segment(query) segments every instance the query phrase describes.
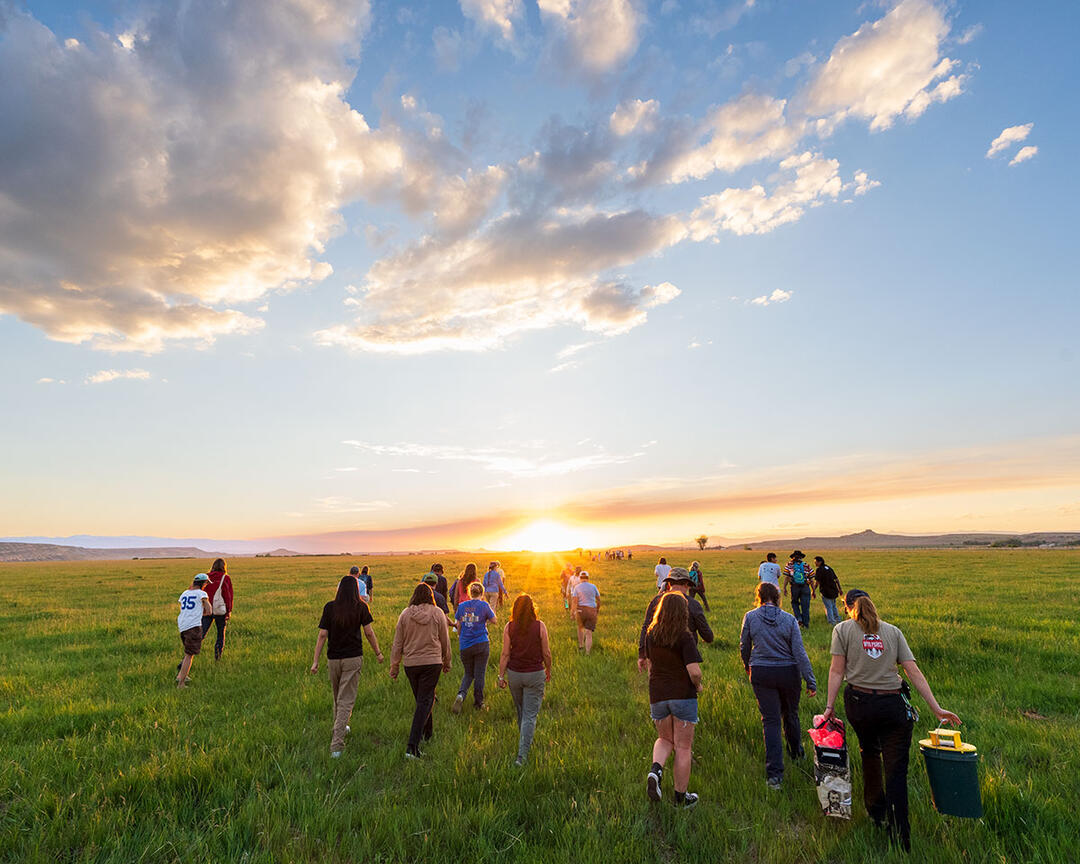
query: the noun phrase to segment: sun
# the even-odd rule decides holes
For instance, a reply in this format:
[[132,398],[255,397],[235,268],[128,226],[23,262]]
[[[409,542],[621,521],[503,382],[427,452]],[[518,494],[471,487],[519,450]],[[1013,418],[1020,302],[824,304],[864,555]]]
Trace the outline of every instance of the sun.
[[539,552],[565,551],[585,545],[580,529],[552,520],[545,519],[530,522],[517,531],[501,539],[498,543],[498,548]]

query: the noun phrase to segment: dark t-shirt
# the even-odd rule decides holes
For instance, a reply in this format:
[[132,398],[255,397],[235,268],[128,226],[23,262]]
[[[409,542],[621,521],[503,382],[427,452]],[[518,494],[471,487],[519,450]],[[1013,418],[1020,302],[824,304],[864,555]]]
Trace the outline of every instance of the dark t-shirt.
[[675,647],[662,646],[655,643],[651,633],[646,636],[646,655],[650,661],[649,684],[649,698],[651,703],[669,700],[691,699],[697,697],[697,692],[685,667],[691,663],[701,663],[702,659],[697,649],[694,637],[689,631],[684,631]]
[[362,656],[363,650],[362,640],[363,636],[363,627],[374,622],[367,603],[360,600],[360,626],[353,631],[347,630],[339,632],[333,627],[333,612],[335,600],[325,604],[318,626],[319,629],[328,630],[327,659],[343,659]]
[[817,568],[815,572],[815,580],[822,597],[829,599],[834,600],[838,597],[840,587],[838,579],[832,568],[828,565],[824,565]]

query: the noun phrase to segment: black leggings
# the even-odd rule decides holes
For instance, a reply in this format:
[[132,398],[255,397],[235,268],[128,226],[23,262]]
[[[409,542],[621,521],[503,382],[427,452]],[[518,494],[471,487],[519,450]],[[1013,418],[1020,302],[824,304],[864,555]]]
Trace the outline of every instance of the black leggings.
[[436,697],[436,688],[442,668],[441,664],[432,664],[428,665],[405,666],[404,670],[412,689],[416,703],[407,746],[409,752],[416,753],[421,738],[428,741],[433,735],[432,711]]
[[223,652],[225,633],[227,622],[225,614],[220,615],[217,614],[209,616],[202,616],[202,624],[203,638],[205,639],[212,623],[216,624],[217,630],[216,638],[214,648],[214,653],[215,659],[220,659]]

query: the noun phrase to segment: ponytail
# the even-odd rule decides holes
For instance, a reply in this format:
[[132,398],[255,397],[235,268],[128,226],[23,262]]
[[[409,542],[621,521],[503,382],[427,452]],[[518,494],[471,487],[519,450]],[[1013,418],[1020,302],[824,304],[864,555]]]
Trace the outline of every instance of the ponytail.
[[875,634],[879,632],[879,626],[880,622],[876,608],[869,597],[864,595],[857,598],[851,608],[854,617],[865,634]]

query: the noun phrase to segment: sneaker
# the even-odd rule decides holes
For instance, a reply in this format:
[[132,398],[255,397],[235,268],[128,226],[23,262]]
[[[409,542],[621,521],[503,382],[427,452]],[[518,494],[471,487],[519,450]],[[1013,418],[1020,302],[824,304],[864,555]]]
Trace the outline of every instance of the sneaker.
[[418,749],[414,751],[407,749],[405,752],[405,758],[408,760],[418,760],[422,758],[422,753]]
[[335,759],[341,758],[343,754],[343,751],[331,751],[330,758]]
[[767,787],[771,790],[780,790],[782,787],[782,778],[778,777],[769,777],[767,780]]
[[451,712],[456,715],[456,714],[460,714],[462,709],[464,696],[459,693],[456,697],[451,707]]
[[475,706],[475,710],[485,712],[489,711],[490,707],[488,703],[485,702]]
[[698,803],[699,795],[695,793],[686,792],[683,800],[679,806],[688,809],[693,807]]
[[524,757],[518,756],[514,762],[514,766],[519,768],[525,766],[525,761]]
[[657,802],[662,801],[662,790],[661,786],[662,780],[662,770],[658,772],[650,770],[647,779],[647,793],[650,800]]

